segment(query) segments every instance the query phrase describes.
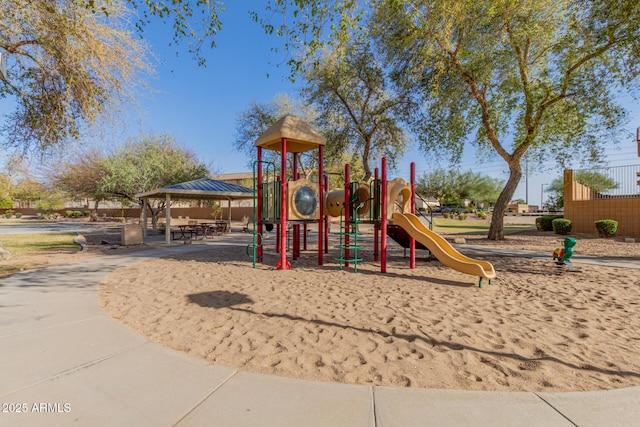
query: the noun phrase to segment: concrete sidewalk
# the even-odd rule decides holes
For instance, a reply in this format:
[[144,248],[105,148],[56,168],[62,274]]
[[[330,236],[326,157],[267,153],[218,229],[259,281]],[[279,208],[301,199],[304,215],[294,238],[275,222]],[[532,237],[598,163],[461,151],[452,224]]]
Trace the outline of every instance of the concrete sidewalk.
[[361,386],[306,381],[249,373],[230,368],[212,365],[153,343],[106,315],[99,306],[96,296],[97,284],[110,272],[147,258],[225,246],[224,238],[206,245],[185,245],[144,251],[129,255],[94,258],[77,264],[50,267],[14,275],[0,284],[0,425],[9,426],[197,426],[501,426],[640,426],[640,387],[598,392],[555,393],[483,392]]

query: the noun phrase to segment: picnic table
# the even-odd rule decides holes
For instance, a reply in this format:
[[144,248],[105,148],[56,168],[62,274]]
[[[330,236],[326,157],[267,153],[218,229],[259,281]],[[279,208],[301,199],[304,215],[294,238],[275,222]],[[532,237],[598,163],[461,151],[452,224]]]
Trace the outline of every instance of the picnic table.
[[202,223],[200,224],[178,225],[178,230],[171,231],[171,235],[173,240],[185,239],[190,239],[201,240],[205,238],[213,239],[214,235],[214,231],[213,227],[209,224]]
[[228,222],[226,221],[217,221],[213,223],[213,227],[214,227],[216,232],[223,233],[225,233],[229,231]]

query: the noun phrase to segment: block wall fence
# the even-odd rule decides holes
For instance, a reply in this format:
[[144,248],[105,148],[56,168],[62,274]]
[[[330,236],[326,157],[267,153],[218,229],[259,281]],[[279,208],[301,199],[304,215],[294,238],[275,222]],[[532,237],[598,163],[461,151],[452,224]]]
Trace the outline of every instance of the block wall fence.
[[[183,218],[188,217],[191,219],[212,220],[211,211],[211,207],[201,208],[185,208],[171,207],[171,218],[177,218],[180,216]],[[98,209],[98,216],[114,217],[141,218],[140,208],[131,208],[129,209]],[[241,221],[245,215],[251,219],[253,216],[253,207],[231,207],[231,218],[235,221]],[[28,216],[34,216],[41,212],[31,208],[16,208],[11,211],[18,212]],[[67,210],[73,211],[77,210],[82,212],[91,210],[84,208],[68,208],[54,211],[64,216]],[[228,219],[228,213],[229,211],[227,207],[223,207],[222,218],[224,220]],[[161,211],[159,218],[164,218],[165,212]],[[0,214],[4,214],[6,210],[2,209]],[[150,218],[147,220],[150,222]]]
[[578,233],[586,233],[593,234],[597,233],[594,222],[598,220],[611,219],[618,222],[617,236],[640,238],[640,196],[623,196],[612,198],[596,198],[596,194],[589,188],[573,180],[574,176],[574,170],[564,170],[564,217],[572,221],[572,231]]

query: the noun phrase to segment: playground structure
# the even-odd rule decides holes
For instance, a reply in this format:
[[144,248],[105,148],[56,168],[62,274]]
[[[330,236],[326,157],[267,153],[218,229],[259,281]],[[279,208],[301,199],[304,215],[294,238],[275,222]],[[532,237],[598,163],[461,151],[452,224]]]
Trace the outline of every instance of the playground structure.
[[[290,225],[292,236],[292,260],[300,256],[302,235],[304,250],[307,245],[307,227],[317,223],[318,230],[317,247],[318,265],[323,265],[323,255],[328,253],[329,227],[329,217],[340,217],[340,254],[337,260],[342,268],[353,264],[355,272],[362,259],[357,252],[363,247],[358,240],[361,224],[372,224],[374,228],[374,261],[379,261],[381,274],[387,272],[387,238],[391,227],[400,228],[407,240],[399,239],[397,234],[390,235],[401,244],[408,246],[410,269],[415,268],[416,256],[416,243],[431,252],[444,264],[463,273],[479,277],[479,288],[484,277],[490,281],[496,276],[491,263],[474,260],[461,254],[443,238],[430,230],[415,214],[415,164],[411,163],[411,184],[399,178],[387,180],[386,158],[382,158],[381,175],[376,167],[373,181],[368,184],[350,181],[350,165],[345,165],[345,188],[327,191],[327,180],[323,168],[323,160],[325,140],[307,124],[293,116],[284,116],[256,140],[257,159],[254,163],[255,200],[252,249],[254,265],[263,261],[263,227],[276,229],[276,252],[280,254],[276,269],[291,269],[291,264],[287,259],[287,234]],[[318,149],[318,168],[316,181],[300,177],[298,171],[299,153]],[[262,160],[264,149],[280,152],[280,169],[277,177],[275,165]],[[287,180],[287,153],[293,154],[291,180]],[[400,198],[399,212],[394,212]]]

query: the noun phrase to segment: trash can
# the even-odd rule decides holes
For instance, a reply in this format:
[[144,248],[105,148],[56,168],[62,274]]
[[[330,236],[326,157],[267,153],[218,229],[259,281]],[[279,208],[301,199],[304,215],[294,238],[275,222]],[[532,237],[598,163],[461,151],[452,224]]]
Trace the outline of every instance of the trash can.
[[126,225],[122,226],[121,233],[121,241],[122,245],[126,246],[131,245],[136,245],[143,244],[142,226],[138,224],[134,224],[130,225]]

